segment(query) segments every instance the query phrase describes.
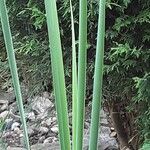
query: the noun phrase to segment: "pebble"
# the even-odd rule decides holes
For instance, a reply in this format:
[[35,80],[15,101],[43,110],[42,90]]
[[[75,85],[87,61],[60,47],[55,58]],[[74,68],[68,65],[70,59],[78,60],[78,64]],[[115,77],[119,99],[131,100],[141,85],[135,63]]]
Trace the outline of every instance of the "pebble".
[[14,130],[14,131],[16,134],[20,134],[21,131],[20,131],[19,127],[15,127]]
[[103,118],[99,121],[101,121],[101,124],[103,124],[107,125],[108,123],[107,119],[105,118]]
[[59,133],[57,132],[59,131],[58,126],[55,126],[51,128],[51,131],[55,133]]
[[53,122],[57,120],[56,116],[55,118],[54,116],[52,119]]
[[8,101],[6,100],[1,100],[0,98],[0,105],[2,105],[8,103]]
[[9,147],[11,146],[7,147],[7,150],[27,150],[25,148],[15,147]]
[[114,127],[111,127],[110,130],[113,131],[115,130]]
[[8,107],[8,103],[4,104],[3,104],[0,109],[2,111],[6,110]]
[[45,122],[47,126],[50,126],[52,122],[51,118],[50,118],[45,121]]
[[43,137],[40,137],[38,141],[39,143],[43,143],[44,139],[45,141],[45,136],[41,136]]
[[48,100],[50,96],[48,92],[46,91],[44,92],[43,93],[43,97],[47,98]]
[[34,134],[34,130],[32,128],[28,128],[27,131],[28,131],[28,135],[31,136]]
[[24,136],[22,133],[19,135],[20,138]]
[[39,130],[42,134],[48,133],[49,129],[46,127],[40,127]]
[[1,113],[0,116],[1,119],[6,119],[7,115],[8,117],[9,111],[5,111]]
[[35,119],[35,116],[34,112],[30,112],[29,114],[28,112],[27,118],[32,121],[35,121],[36,117]]
[[11,129],[12,124],[14,123],[13,119],[6,119],[5,122],[6,124],[5,129],[7,130]]
[[46,143],[52,143],[53,139],[52,141],[53,137],[47,137],[49,138],[45,139],[43,143],[45,144]]
[[116,132],[112,132],[110,135],[110,137],[116,137],[117,135],[117,133]]
[[[48,112],[50,108],[54,105],[48,98],[48,93],[43,93],[43,97],[38,97],[34,99],[32,107],[32,111],[27,114],[27,118],[29,119],[29,123],[32,121],[34,121],[34,125],[28,127],[28,131],[29,137],[36,141],[34,142],[44,143],[42,149],[45,150],[48,148],[47,150],[49,150],[49,147],[45,147],[46,144],[50,144],[51,143],[53,147],[55,146],[54,150],[57,150],[56,146],[53,144],[58,140],[57,136],[58,136],[59,129],[56,121],[57,121],[57,117],[54,117],[48,118]],[[102,126],[99,133],[100,137],[99,136],[100,140],[97,142],[102,145],[101,149],[110,150],[116,150],[114,149],[104,149],[111,145],[116,145],[117,143],[115,140],[116,134],[114,130],[114,128],[110,128],[104,124],[108,124],[107,117],[106,113],[102,110],[101,111],[101,115],[100,119],[104,126]],[[11,128],[11,131],[8,136],[7,134],[8,137],[13,136],[19,140],[21,145],[23,146],[24,144],[24,136],[22,130],[21,131],[20,126],[21,124],[17,121],[13,122],[15,121],[12,119],[7,119],[6,124],[7,126],[7,123],[10,130]],[[85,123],[84,136],[87,136],[86,138],[84,137],[84,143],[86,143],[87,144],[83,146],[88,146],[89,142],[89,129],[90,123],[86,119]],[[6,116],[10,113],[8,111],[4,111],[4,114],[1,113],[0,116],[2,115]],[[39,122],[37,122],[36,123],[38,115],[40,120],[40,127],[38,126],[37,128],[37,123],[39,126]],[[32,150],[37,150],[39,149],[39,145],[34,149]],[[34,110],[38,113],[34,113],[33,111]],[[8,150],[17,150],[17,149],[11,149]],[[71,119],[71,112],[69,115]],[[41,118],[45,115],[45,118]],[[49,132],[49,128],[51,131],[53,132]],[[37,134],[36,131],[36,127],[37,129]],[[18,149],[19,150],[21,150],[22,149]],[[51,130],[50,128],[51,126]],[[59,146],[58,149],[59,150]]]
[[14,122],[11,127],[12,132],[15,128],[20,126],[20,123],[16,122]]

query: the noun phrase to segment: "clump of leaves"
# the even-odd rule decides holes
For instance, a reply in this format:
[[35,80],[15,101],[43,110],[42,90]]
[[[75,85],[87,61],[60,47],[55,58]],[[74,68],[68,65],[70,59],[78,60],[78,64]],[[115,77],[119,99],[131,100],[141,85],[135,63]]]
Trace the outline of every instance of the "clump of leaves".
[[141,149],[139,150],[149,150],[150,148],[150,134],[146,134],[145,136],[145,140],[143,145]]

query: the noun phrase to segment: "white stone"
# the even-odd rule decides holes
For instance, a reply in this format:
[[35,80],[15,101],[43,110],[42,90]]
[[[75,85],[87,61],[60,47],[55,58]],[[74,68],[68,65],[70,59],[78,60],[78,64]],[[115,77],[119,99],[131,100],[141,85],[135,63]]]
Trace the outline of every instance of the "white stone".
[[45,127],[40,127],[39,130],[42,134],[48,133],[49,129]]
[[19,135],[20,138],[24,136],[22,133]]
[[110,135],[110,137],[114,137],[118,134],[116,132],[112,132]]
[[8,103],[7,104],[9,103],[7,102],[9,101],[0,99],[0,105]]
[[106,124],[104,125],[109,124],[106,118],[102,118],[100,121],[101,124]]
[[20,131],[21,130],[17,127],[15,127],[14,130],[15,133],[19,133]]
[[31,112],[27,114],[27,118],[32,121],[35,121],[35,116],[34,112]]
[[7,109],[8,108],[8,104],[3,104],[0,109],[2,110],[0,111],[3,111]]
[[20,126],[20,123],[16,122],[14,122],[11,127],[12,132],[15,128]]
[[37,112],[38,116],[37,115],[37,119],[44,119],[48,114],[48,110],[54,106],[52,102],[48,99],[44,97],[41,97],[37,96],[31,101],[33,101],[32,104],[32,109]]
[[1,119],[6,119],[7,115],[8,117],[9,111],[5,111],[1,113],[0,116]]
[[52,138],[54,137],[47,137],[49,138],[45,139],[43,143],[45,144],[46,143],[52,143]]
[[50,118],[46,120],[45,123],[47,126],[50,126],[52,122],[51,118]]
[[50,129],[55,133],[58,133],[59,129],[58,130],[58,126],[55,126]]
[[7,147],[7,150],[27,150],[25,148],[15,147],[9,147],[11,146]]
[[34,130],[32,128],[28,128],[27,131],[28,131],[28,135],[31,136],[33,133],[34,135]]
[[43,137],[40,137],[38,141],[39,143],[43,143],[44,139],[45,141],[45,136],[41,136]]
[[101,109],[100,114],[100,118],[106,118],[107,116],[103,109]]
[[57,120],[56,116],[55,118],[54,116],[52,119],[53,122]]

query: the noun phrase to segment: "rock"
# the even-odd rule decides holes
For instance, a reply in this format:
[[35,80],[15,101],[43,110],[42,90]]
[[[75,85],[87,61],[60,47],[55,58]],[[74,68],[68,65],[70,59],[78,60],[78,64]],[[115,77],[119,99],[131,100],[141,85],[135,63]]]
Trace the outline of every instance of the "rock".
[[8,104],[5,104],[1,106],[1,111],[3,111],[7,109],[8,108]]
[[8,101],[7,100],[3,100],[0,96],[0,105],[2,105],[8,103]]
[[44,134],[48,133],[49,129],[46,127],[40,127],[39,129],[39,133],[40,131],[43,135]]
[[7,130],[11,129],[12,124],[14,123],[13,119],[6,119],[5,122],[5,129]]
[[5,111],[0,114],[0,119],[4,119],[2,120],[6,119],[7,115],[8,117],[9,111]]
[[[7,93],[5,95],[7,98],[9,102],[14,102],[16,98],[15,95],[15,93],[14,88],[10,87],[7,91]],[[27,99],[27,95],[29,90],[25,85],[21,84],[21,87],[22,99],[25,100]]]
[[31,121],[35,121],[35,116],[34,112],[31,112],[27,114],[27,118]]
[[16,127],[15,126],[14,131],[16,134],[20,134],[21,132],[19,128],[20,127]]
[[46,121],[44,119],[41,123],[41,125],[45,127],[46,125]]
[[43,143],[45,139],[45,136],[41,136],[43,137],[40,137],[38,141],[39,143]]
[[99,133],[100,132],[99,134],[105,136],[106,136],[111,134],[110,128],[106,126],[101,126]]
[[15,128],[20,126],[20,123],[16,122],[14,122],[11,127],[12,132]]
[[58,130],[58,126],[53,126],[51,129],[52,132],[57,133],[58,133],[59,129]]
[[43,120],[41,123],[42,126],[46,126],[49,127],[52,123],[52,119],[50,118],[46,120]]
[[30,126],[27,131],[28,131],[28,135],[31,136],[34,134],[34,131]]
[[116,139],[114,137],[110,137],[111,132],[110,128],[105,126],[101,126],[100,132],[99,135],[100,135],[99,142],[98,142],[100,146],[101,144],[101,149],[105,149],[110,146],[114,146],[118,147]]
[[52,118],[52,122],[54,122],[58,119],[55,117],[54,117]]
[[[9,147],[11,146],[7,147],[7,150],[27,150],[25,148],[17,147]],[[0,148],[0,150],[1,150],[1,149]]]
[[100,143],[102,149],[105,149],[109,146],[114,146],[118,147],[117,143],[115,138],[111,138],[108,136],[102,137],[101,135],[100,140],[99,144]]
[[15,98],[15,96],[14,92],[10,91],[8,92],[4,91],[0,91],[0,100],[4,100],[10,102],[14,102]]
[[114,137],[118,135],[117,134],[116,132],[112,132],[110,135],[110,137]]
[[88,129],[90,125],[90,123],[85,121],[84,125],[86,129]]
[[110,146],[105,149],[106,150],[118,150],[118,148],[114,146]]
[[52,119],[50,118],[46,120],[45,123],[47,126],[50,126],[52,122]]
[[49,144],[51,143],[40,144],[36,144],[32,146],[31,147],[32,150],[60,150],[60,147],[58,142],[54,143]]
[[111,127],[110,130],[113,131],[115,130],[114,127]]
[[100,120],[101,124],[105,124],[105,125],[109,124],[106,118],[103,118]]
[[24,137],[23,136],[19,138],[20,145],[23,146],[25,145]]
[[44,144],[47,143],[54,143],[59,140],[56,139],[58,138],[53,137],[49,137],[44,140]]
[[46,143],[52,143],[53,140],[51,139],[54,137],[47,137],[49,138],[45,139],[43,143],[45,144]]
[[50,96],[48,92],[46,91],[44,92],[43,93],[43,97],[47,99],[49,99]]
[[101,109],[100,114],[101,119],[102,118],[106,118],[107,116],[103,109]]
[[24,137],[23,133],[22,132],[19,136],[20,138]]
[[53,103],[48,99],[44,97],[41,97],[37,96],[33,99],[32,108],[33,110],[37,112],[38,116],[36,117],[41,120],[41,119],[45,118],[48,114],[48,110],[53,107]]
[[8,107],[8,102],[9,101],[0,99],[0,110],[1,112],[7,109]]

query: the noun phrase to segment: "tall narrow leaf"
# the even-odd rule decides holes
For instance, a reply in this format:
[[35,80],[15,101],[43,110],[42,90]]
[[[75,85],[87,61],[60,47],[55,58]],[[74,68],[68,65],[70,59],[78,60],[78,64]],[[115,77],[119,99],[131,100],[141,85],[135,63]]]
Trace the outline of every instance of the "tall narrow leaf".
[[79,48],[78,65],[78,89],[77,106],[77,132],[76,130],[77,137],[76,141],[77,147],[76,145],[77,149],[75,150],[82,150],[83,140],[83,131],[84,123],[85,99],[85,95],[86,77],[86,64],[87,50],[86,46],[87,48],[87,0],[80,0],[79,23]]
[[70,1],[70,5],[71,15],[71,19],[72,35],[72,113],[73,111],[72,116],[72,149],[75,150],[76,150],[77,146],[76,148],[77,145],[76,140],[77,136],[76,135],[77,119],[76,116],[77,118],[77,71],[76,56],[75,40],[74,22],[73,13],[72,4],[71,0]]
[[52,66],[53,82],[54,89],[56,102],[57,115],[59,128],[59,133],[61,148],[61,150],[70,150],[70,135],[69,131],[68,114],[67,108],[66,91],[65,86],[64,69],[63,65],[62,52],[60,36],[58,20],[58,17],[56,4],[56,0],[45,0],[46,15],[47,19],[48,32],[50,45],[51,61]]
[[101,107],[102,91],[103,67],[103,62],[104,48],[104,44],[105,26],[105,0],[100,0],[99,3],[99,14],[98,31],[97,39],[96,56],[95,68],[94,79],[93,97],[92,112],[91,124],[90,135],[90,139],[89,150],[97,150],[97,141],[98,137],[99,119],[100,109]]
[[25,138],[25,142],[27,150],[30,150],[29,140],[27,131],[27,127],[25,117],[23,105],[21,91],[19,81],[17,69],[16,63],[14,50],[13,45],[11,33],[10,28],[7,12],[6,5],[4,0],[0,0],[0,10],[1,18],[2,28],[4,36],[5,43],[7,51],[8,59],[11,72],[14,87],[17,103],[19,108],[20,116],[21,114],[21,119],[23,126],[24,134]]

